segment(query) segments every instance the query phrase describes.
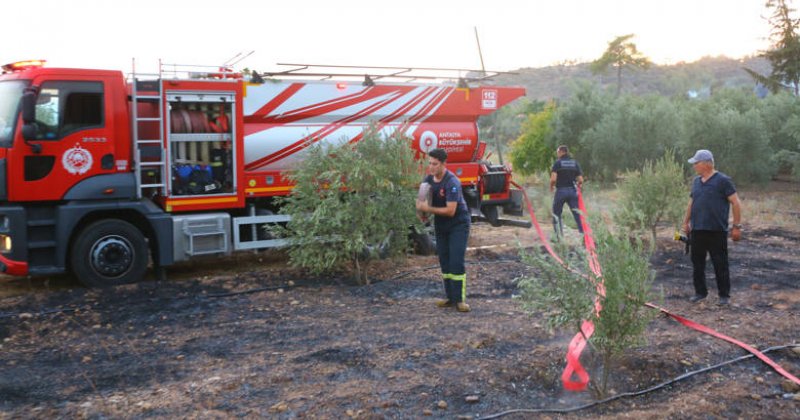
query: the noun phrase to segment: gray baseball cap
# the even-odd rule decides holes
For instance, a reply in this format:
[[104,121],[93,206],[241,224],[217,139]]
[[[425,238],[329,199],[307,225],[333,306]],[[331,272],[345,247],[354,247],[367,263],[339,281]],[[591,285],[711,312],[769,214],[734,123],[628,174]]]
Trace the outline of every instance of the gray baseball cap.
[[703,161],[707,161],[714,162],[713,154],[709,150],[701,149],[697,150],[694,156],[687,161],[692,164]]

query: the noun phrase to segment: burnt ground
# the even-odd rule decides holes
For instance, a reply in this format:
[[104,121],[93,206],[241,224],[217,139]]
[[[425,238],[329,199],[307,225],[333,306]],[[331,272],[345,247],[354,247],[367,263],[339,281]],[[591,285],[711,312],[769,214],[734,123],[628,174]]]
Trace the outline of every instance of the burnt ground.
[[[151,281],[107,290],[86,290],[66,278],[6,281],[1,285],[20,292],[0,299],[0,418],[233,418],[358,418],[481,417],[511,409],[568,408],[594,401],[592,394],[564,391],[559,380],[570,332],[548,333],[539,314],[527,315],[513,297],[516,277],[532,272],[518,260],[514,236],[533,244],[533,231],[475,225],[468,257],[468,299],[474,311],[466,314],[434,307],[433,301],[441,295],[435,257],[413,257],[403,263],[382,262],[373,269],[373,285],[355,286],[341,276],[315,277],[285,266],[281,253],[248,254],[175,267],[166,282]],[[714,293],[703,303],[691,305],[691,265],[680,244],[664,239],[652,261],[665,308],[760,348],[800,342],[800,231],[759,225],[745,231],[745,240],[731,245],[732,306],[718,308]],[[762,362],[750,359],[695,375],[642,396],[620,399],[567,414],[545,414],[550,417],[630,418],[800,418],[800,392],[783,383],[783,378]],[[612,380],[613,394],[644,389],[692,371],[747,354],[736,346],[686,328],[666,317],[657,317],[647,334],[648,344],[629,353]],[[800,376],[800,350],[784,349],[767,354],[791,373]],[[529,418],[537,415],[516,413],[505,418]]]

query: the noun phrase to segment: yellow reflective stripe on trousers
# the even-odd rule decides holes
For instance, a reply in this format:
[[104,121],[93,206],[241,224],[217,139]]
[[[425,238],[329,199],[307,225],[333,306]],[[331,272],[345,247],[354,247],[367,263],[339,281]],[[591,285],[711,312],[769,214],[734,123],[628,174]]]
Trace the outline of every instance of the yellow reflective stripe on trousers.
[[451,274],[450,277],[451,280],[460,282],[461,288],[461,301],[464,302],[466,301],[466,274]]

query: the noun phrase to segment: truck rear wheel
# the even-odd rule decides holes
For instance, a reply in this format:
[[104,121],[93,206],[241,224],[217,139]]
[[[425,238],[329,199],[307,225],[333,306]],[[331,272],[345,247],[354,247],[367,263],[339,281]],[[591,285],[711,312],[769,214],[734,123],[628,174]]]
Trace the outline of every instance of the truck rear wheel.
[[79,281],[88,287],[107,287],[135,282],[142,279],[146,271],[149,259],[147,243],[141,231],[129,223],[118,219],[108,219],[95,222],[84,228],[78,235],[70,257],[72,271]]
[[496,227],[502,226],[499,220],[499,216],[498,205],[486,205],[481,207],[481,211],[489,222],[491,226]]

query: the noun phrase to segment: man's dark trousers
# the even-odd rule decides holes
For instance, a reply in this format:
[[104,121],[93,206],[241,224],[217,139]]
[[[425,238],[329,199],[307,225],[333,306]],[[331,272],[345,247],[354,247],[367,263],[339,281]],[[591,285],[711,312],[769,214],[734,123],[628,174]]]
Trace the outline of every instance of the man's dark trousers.
[[556,189],[552,208],[554,229],[557,235],[563,236],[563,224],[561,221],[561,216],[563,211],[563,207],[565,203],[569,206],[577,225],[577,228],[580,233],[583,233],[583,229],[579,212],[577,190],[573,187],[561,187]]
[[436,247],[442,273],[445,291],[448,300],[453,303],[465,301],[466,287],[465,260],[465,255],[469,233],[469,223],[460,223],[442,231],[436,229]]
[[693,265],[693,279],[696,295],[703,296],[707,296],[708,292],[705,279],[705,267],[707,254],[709,254],[714,268],[718,289],[719,297],[729,297],[730,289],[730,282],[728,262],[727,241],[727,232],[723,231],[700,231],[691,231],[692,240],[691,251],[691,258]]

